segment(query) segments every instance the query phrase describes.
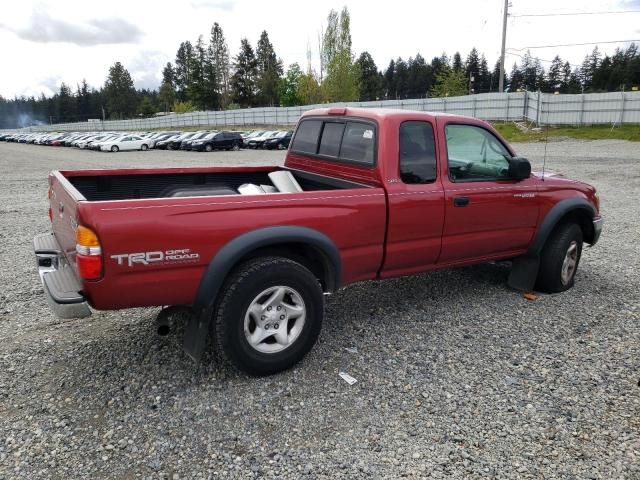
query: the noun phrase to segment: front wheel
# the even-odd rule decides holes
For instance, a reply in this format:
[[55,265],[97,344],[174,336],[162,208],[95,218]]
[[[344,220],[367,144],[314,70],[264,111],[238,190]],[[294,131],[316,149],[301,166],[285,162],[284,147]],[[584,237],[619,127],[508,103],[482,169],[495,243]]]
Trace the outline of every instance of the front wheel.
[[542,250],[539,271],[536,283],[536,288],[541,291],[549,293],[557,293],[567,290],[573,286],[581,255],[583,244],[583,234],[580,226],[575,223],[563,223],[555,229]]
[[142,144],[141,146],[141,150],[143,151],[147,151],[148,150],[148,146],[146,144]]
[[206,144],[205,146],[205,150],[206,152],[210,152],[214,149],[213,148],[211,144]]
[[119,147],[115,145],[114,144],[111,148],[111,152],[114,152],[115,153],[119,151]]
[[233,152],[234,151],[238,151],[240,148],[238,143],[236,142],[235,141],[232,147]]
[[214,342],[221,355],[238,368],[252,375],[268,375],[287,369],[300,361],[316,342],[321,329],[324,305],[321,286],[313,274],[302,265],[290,259],[279,257],[267,257],[252,260],[237,268],[225,285],[212,323]]

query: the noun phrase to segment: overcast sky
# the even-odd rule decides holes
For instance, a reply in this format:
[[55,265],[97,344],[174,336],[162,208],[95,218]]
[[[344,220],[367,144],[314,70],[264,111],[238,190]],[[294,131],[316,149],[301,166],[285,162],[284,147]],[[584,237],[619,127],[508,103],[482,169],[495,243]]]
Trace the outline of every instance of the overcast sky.
[[[189,40],[195,42],[200,33],[208,40],[211,25],[216,21],[222,25],[232,56],[236,54],[242,37],[247,37],[254,46],[262,30],[267,30],[277,53],[287,65],[297,61],[305,70],[307,45],[312,47],[314,66],[317,70],[317,37],[330,9],[348,7],[352,17],[352,33],[354,54],[369,51],[380,69],[384,69],[391,58],[415,56],[418,51],[428,60],[444,51],[451,56],[457,49],[464,57],[473,46],[487,55],[491,68],[499,57],[503,0],[447,0],[443,1],[403,0],[376,2],[370,0],[314,1],[292,0],[184,0],[180,1],[112,0],[101,2],[88,0],[3,1],[0,17],[0,91],[1,96],[51,94],[57,91],[62,80],[73,87],[84,78],[94,87],[99,88],[104,82],[108,67],[120,60],[132,74],[137,88],[157,88],[161,79],[161,69],[167,61],[173,62],[180,41]],[[508,23],[507,48],[516,53],[522,53],[530,46],[640,39],[640,12],[613,15],[564,16],[511,18]],[[510,11],[513,15],[548,13],[640,10],[640,0],[512,0]],[[550,61],[556,53],[578,65],[594,45],[585,46],[532,49],[531,54]],[[600,51],[611,52],[624,43],[608,44],[601,43]],[[520,59],[512,54],[507,56],[507,70]]]

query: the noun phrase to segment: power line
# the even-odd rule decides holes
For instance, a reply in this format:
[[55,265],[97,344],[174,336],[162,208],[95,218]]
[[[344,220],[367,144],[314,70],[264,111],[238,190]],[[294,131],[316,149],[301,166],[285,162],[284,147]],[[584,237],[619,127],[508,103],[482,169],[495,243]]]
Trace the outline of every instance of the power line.
[[[524,55],[508,51],[507,50],[506,54],[516,56],[520,58],[524,58]],[[552,63],[555,61],[551,60],[541,59],[537,57],[531,57],[545,63]],[[563,66],[565,63],[569,63],[569,65],[573,67],[579,68],[582,66],[580,65],[574,64],[567,62],[563,62]]]
[[578,43],[560,44],[548,45],[528,46],[521,48],[512,48],[512,50],[521,51],[529,49],[553,48],[557,47],[580,46],[591,45],[608,44],[619,43],[636,42],[640,42],[640,40],[636,39],[631,39],[629,40],[618,40],[608,41],[590,42]]
[[533,17],[542,17],[565,16],[570,16],[593,15],[600,15],[617,14],[636,13],[640,13],[640,10],[625,10],[623,11],[612,11],[590,12],[582,12],[560,13],[552,13],[532,14],[510,15],[512,18]]

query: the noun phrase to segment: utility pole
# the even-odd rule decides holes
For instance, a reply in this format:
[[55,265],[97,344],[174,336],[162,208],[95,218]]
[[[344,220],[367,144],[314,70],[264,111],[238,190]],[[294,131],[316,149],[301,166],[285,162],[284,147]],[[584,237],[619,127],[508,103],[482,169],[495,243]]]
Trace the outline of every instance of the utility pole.
[[500,73],[498,90],[501,94],[504,90],[505,62],[506,32],[507,32],[507,22],[508,14],[509,0],[505,0],[504,5],[503,19],[502,42],[501,46],[500,67]]

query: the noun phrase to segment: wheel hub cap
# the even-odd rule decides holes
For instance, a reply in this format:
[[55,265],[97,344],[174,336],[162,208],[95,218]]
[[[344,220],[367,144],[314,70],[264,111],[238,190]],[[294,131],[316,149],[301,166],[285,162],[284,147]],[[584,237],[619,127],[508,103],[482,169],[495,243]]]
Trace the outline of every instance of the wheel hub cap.
[[255,297],[251,303],[245,315],[244,322],[244,329],[245,337],[250,346],[261,353],[277,353],[287,348],[297,340],[303,328],[306,318],[306,308],[301,296],[295,289],[285,286],[274,286],[265,290]]
[[561,280],[564,285],[568,285],[572,278],[576,270],[578,258],[578,246],[576,241],[572,241],[567,250],[563,263],[561,273]]

